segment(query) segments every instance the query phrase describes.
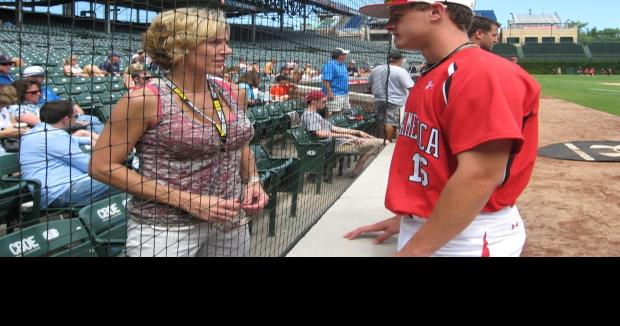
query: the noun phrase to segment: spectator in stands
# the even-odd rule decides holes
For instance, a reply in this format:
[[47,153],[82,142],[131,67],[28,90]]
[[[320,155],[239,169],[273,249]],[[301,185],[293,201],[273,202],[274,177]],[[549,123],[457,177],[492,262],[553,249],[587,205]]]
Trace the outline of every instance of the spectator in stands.
[[358,69],[356,66],[355,61],[351,60],[348,64],[347,70],[348,72],[348,76],[351,77],[357,77],[359,73]]
[[[40,111],[42,104],[41,100],[42,96],[41,85],[38,78],[24,78],[11,84],[17,89],[18,103],[10,106],[8,109],[10,114],[15,118],[17,122],[25,123],[29,126],[34,126],[40,123]],[[96,133],[97,129],[100,133],[103,128],[102,123],[95,117],[87,115],[83,115],[83,111],[79,107],[74,107],[75,113],[80,119],[73,124],[84,126],[84,129],[88,129]],[[91,135],[85,130],[79,130],[79,135]]]
[[27,65],[25,61],[20,57],[13,57],[12,59],[16,67],[23,67]]
[[406,103],[409,92],[414,85],[414,82],[407,71],[401,67],[405,58],[400,50],[391,50],[388,55],[389,65],[382,65],[375,68],[371,73],[368,80],[374,99],[374,106],[376,114],[377,128],[379,132],[380,138],[384,138],[391,142],[396,137],[396,132],[400,125],[400,112]]
[[475,16],[472,24],[469,30],[468,35],[471,42],[479,46],[483,49],[487,51],[492,52],[494,45],[498,43],[499,39],[499,29],[501,26],[501,24],[493,20],[486,17],[480,16]]
[[150,64],[149,59],[150,58],[147,58],[145,53],[144,50],[141,49],[137,51],[137,53],[132,56],[131,61],[132,64],[138,63],[143,65],[146,66]]
[[134,73],[140,71],[144,71],[144,65],[140,63],[134,63],[129,66],[125,71],[122,76],[123,83],[126,89],[130,90],[136,86],[133,77],[132,77]]
[[[267,203],[268,198],[261,184],[249,143],[253,136],[252,125],[244,114],[246,92],[216,76],[222,76],[226,58],[232,54],[232,49],[228,46],[230,29],[222,10],[207,7],[197,8],[179,8],[162,12],[152,20],[144,40],[146,53],[167,73],[147,84],[145,88],[131,92],[119,100],[93,153],[91,174],[94,178],[135,195],[128,207],[127,255],[183,256],[218,255],[249,256],[250,236],[244,214],[258,214]],[[140,171],[135,172],[126,168],[122,163],[134,145],[140,158]]]
[[270,90],[271,100],[274,101],[287,101],[290,97],[290,91],[297,87],[291,83],[291,79],[285,75],[281,75],[276,78],[276,85],[271,86]]
[[4,146],[9,139],[15,139],[26,133],[29,129],[26,127],[15,124],[15,119],[10,114],[7,107],[17,102],[17,93],[14,87],[10,85],[5,86],[0,88],[0,141],[2,142],[2,146],[0,146],[0,154],[4,154],[5,152]]
[[234,69],[235,73],[236,72],[241,76],[246,74],[248,70],[248,65],[245,59],[246,58],[239,58],[239,62]]
[[608,68],[608,72],[609,76],[613,76],[614,73],[613,68],[609,67],[611,68]]
[[271,60],[265,64],[264,71],[268,76],[276,75],[275,74],[275,68],[277,63],[277,59],[274,57],[275,58],[271,58]]
[[41,122],[23,136],[21,142],[20,157],[21,171],[24,178],[37,180],[41,182],[41,208],[81,207],[118,193],[118,191],[106,185],[91,179],[88,174],[90,155],[81,150],[80,145],[90,145],[95,141],[88,137],[78,137],[70,135],[67,131],[74,125],[77,117],[69,100],[47,102],[40,110]]
[[8,56],[4,55],[0,55],[0,86],[8,85],[12,83],[14,80],[11,74],[10,73],[10,68],[15,64],[13,60],[13,59]]
[[148,70],[136,70],[131,73],[131,78],[133,82],[134,86],[129,89],[129,91],[132,91],[140,89],[145,87],[148,82],[153,78],[151,74]]
[[511,60],[511,62],[515,63],[513,64],[518,64],[518,58],[516,57],[512,57]]
[[351,175],[353,177],[357,177],[363,170],[367,161],[372,155],[376,154],[381,146],[388,143],[380,139],[374,137],[360,130],[337,127],[328,122],[318,112],[326,109],[327,97],[322,91],[314,91],[307,94],[306,98],[307,108],[302,115],[301,120],[301,124],[305,130],[311,133],[316,137],[321,138],[330,139],[334,138],[336,142],[336,153],[356,153],[360,154],[360,158],[353,169]]
[[120,64],[121,58],[119,53],[115,51],[112,51],[107,57],[105,61],[99,66],[100,69],[108,74],[116,76],[120,75]]
[[9,113],[17,120],[15,121],[25,123],[30,126],[34,126],[40,123],[39,117],[39,113],[41,106],[39,103],[41,96],[41,86],[39,82],[32,79],[22,79],[12,83],[12,86],[16,88],[18,99],[17,103],[8,107]]
[[78,56],[74,55],[65,59],[63,69],[65,76],[72,77],[102,77],[106,76],[106,72],[101,70],[97,67],[92,65],[87,65],[83,67],[83,68],[79,66],[78,61]]
[[323,91],[328,97],[328,101],[326,116],[328,117],[335,113],[346,111],[350,111],[349,92],[349,84],[347,67],[345,63],[344,63],[350,51],[341,48],[337,48],[332,51],[331,56],[332,59],[325,64],[322,69]]
[[259,100],[258,93],[258,88],[260,81],[259,71],[251,70],[245,74],[240,77],[238,81],[238,85],[240,89],[244,89],[247,97],[247,102],[248,106],[252,106],[256,104]]
[[[45,70],[39,66],[31,66],[23,70],[22,75],[24,78],[31,79],[39,83],[41,92],[38,103],[39,107],[48,102],[59,100],[63,99],[57,95],[52,88],[48,87],[44,83],[46,80],[45,76],[46,76]],[[96,134],[100,134],[103,130],[104,125],[96,116],[86,115],[83,109],[76,103],[73,103],[74,111],[78,116],[76,124],[87,126],[87,129],[96,133]]]

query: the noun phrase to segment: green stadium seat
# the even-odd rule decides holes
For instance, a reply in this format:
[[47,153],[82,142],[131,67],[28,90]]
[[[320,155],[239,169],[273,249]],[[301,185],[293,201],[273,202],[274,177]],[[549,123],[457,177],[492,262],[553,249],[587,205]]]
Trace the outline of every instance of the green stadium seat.
[[261,181],[270,198],[267,208],[271,211],[269,213],[268,236],[275,236],[276,209],[278,204],[278,192],[288,192],[292,193],[292,200],[290,216],[296,216],[298,193],[301,187],[301,179],[303,175],[300,171],[300,163],[299,159],[287,158],[278,159],[270,157],[265,149],[260,144],[250,145],[255,157],[257,169],[261,177]]
[[110,104],[116,104],[116,103],[121,97],[120,93],[116,92],[117,93],[111,93],[103,92],[105,93],[100,93],[99,96],[101,103],[105,105]]
[[[302,128],[294,128],[289,130],[294,140],[297,152],[297,156],[300,160],[300,170],[302,175],[307,172],[317,175],[316,194],[320,194],[321,188],[323,170],[327,168],[328,180],[331,181],[333,177],[334,158],[335,150],[335,140],[317,141],[313,140],[311,136]],[[303,188],[303,182],[301,186]]]
[[82,222],[78,219],[67,219],[65,220],[56,220],[38,224],[30,227],[25,228],[7,235],[0,238],[0,257],[38,257],[47,256],[96,257],[94,247]]
[[65,86],[66,91],[68,95],[74,96],[75,95],[79,95],[87,92],[87,88],[86,85],[78,85],[74,84],[69,86],[70,85]]
[[64,76],[60,77],[53,77],[53,84],[56,86],[69,85],[71,82],[71,78],[69,77]]
[[113,92],[118,92],[124,90],[125,88],[122,82],[115,81],[115,82],[110,83],[106,83],[106,88],[107,86],[108,91]]
[[130,200],[127,194],[119,194],[92,204],[81,209],[79,213],[79,217],[87,229],[93,242],[96,246],[97,253],[101,256],[116,256],[120,254],[124,251],[127,236],[126,221],[126,203]]
[[102,106],[102,104],[99,99],[99,97],[94,96],[87,92],[86,93],[82,93],[71,97],[73,101],[77,102],[78,105],[83,109],[87,111],[92,112],[94,109]]
[[[0,156],[0,223],[6,223],[9,233],[15,225],[28,225],[33,221],[38,219],[40,215],[40,186],[39,182],[19,178],[14,175],[20,171],[19,158],[18,154],[14,153],[6,153]],[[29,186],[35,191],[31,194]]]
[[102,84],[94,84],[92,85],[88,85],[88,88],[89,92],[94,94],[101,93],[107,93],[107,88]]

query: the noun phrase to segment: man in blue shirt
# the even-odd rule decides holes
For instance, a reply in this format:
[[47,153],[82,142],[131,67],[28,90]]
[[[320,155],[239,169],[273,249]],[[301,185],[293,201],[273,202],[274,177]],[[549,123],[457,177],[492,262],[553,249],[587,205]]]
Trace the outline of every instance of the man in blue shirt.
[[322,70],[323,92],[328,95],[327,116],[328,117],[335,113],[345,111],[350,111],[351,108],[349,100],[349,79],[347,67],[345,61],[350,51],[339,48],[335,48],[331,53],[332,59],[325,64]]
[[3,86],[11,84],[14,80],[10,73],[10,69],[14,64],[13,60],[8,56],[4,55],[0,55],[0,86]]
[[49,102],[40,109],[40,122],[21,138],[20,162],[23,179],[35,179],[41,181],[41,208],[81,207],[118,193],[117,190],[90,178],[88,174],[90,155],[80,150],[80,145],[91,145],[91,139],[87,137],[73,137],[67,131],[75,122],[76,117],[71,102],[62,100]]
[[99,67],[102,70],[106,72],[111,75],[120,75],[120,54],[114,51],[109,54],[107,58]]

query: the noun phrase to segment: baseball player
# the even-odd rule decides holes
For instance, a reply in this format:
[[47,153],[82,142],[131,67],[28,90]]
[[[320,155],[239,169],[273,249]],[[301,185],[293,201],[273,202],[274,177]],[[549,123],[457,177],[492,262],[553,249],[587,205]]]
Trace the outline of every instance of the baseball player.
[[472,24],[469,30],[468,35],[471,42],[479,46],[483,49],[487,51],[491,52],[495,44],[497,44],[499,39],[499,29],[501,26],[501,24],[491,19],[485,17],[479,16],[475,16]]
[[539,85],[521,68],[470,43],[467,33],[473,17],[474,0],[390,0],[383,4],[361,7],[362,14],[378,17],[390,17],[386,27],[394,36],[395,44],[400,49],[420,50],[429,64],[415,84],[406,104],[405,115],[392,159],[385,202],[386,206],[395,216],[378,223],[361,227],[344,236],[352,240],[366,232],[384,232],[375,242],[380,243],[391,235],[399,233],[397,256],[519,256],[526,238],[523,222],[515,205],[517,199],[529,181],[536,157],[538,132]]

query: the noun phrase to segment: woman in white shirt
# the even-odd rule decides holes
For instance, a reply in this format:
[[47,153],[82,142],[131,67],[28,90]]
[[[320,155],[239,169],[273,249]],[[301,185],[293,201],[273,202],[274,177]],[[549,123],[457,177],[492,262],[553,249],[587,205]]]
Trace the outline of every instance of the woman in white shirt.
[[83,68],[79,66],[78,61],[78,57],[75,55],[71,56],[71,57],[64,59],[64,68],[63,66],[64,75],[70,77],[104,77],[107,73],[103,71],[97,67],[92,65],[87,65],[83,67]]
[[[26,128],[14,128],[15,120],[10,114],[7,109],[8,106],[17,103],[17,94],[16,89],[12,86],[8,85],[0,88],[0,140],[7,138],[15,138],[19,137],[25,133],[30,129]],[[0,145],[0,154],[4,154],[5,152],[4,148]]]

